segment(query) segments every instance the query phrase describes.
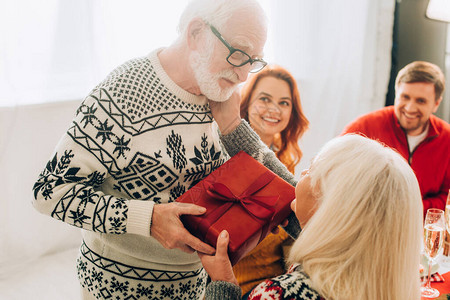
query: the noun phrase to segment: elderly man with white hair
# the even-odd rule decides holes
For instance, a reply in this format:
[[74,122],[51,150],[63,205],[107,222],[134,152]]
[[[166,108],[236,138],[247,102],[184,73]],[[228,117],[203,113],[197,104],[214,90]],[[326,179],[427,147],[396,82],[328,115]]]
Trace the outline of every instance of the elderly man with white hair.
[[[262,59],[267,32],[266,17],[258,2],[251,0],[196,0],[189,3],[180,19],[178,39],[167,48],[156,49],[147,56],[131,60],[118,67],[86,97],[77,110],[75,118],[57,146],[54,153],[33,187],[35,209],[59,220],[82,229],[83,238],[77,263],[77,268],[83,299],[125,299],[147,298],[170,299],[196,299],[204,295],[206,276],[196,252],[212,254],[215,250],[192,235],[183,227],[179,217],[184,214],[201,215],[206,209],[195,205],[182,205],[174,202],[178,197],[221,165],[239,149],[244,150],[275,170],[291,183],[295,184],[293,178],[239,116],[238,97],[234,92],[238,84],[246,80],[248,73],[260,71],[266,64]],[[211,126],[215,118],[222,135]],[[227,152],[221,148],[221,143],[226,146]]]

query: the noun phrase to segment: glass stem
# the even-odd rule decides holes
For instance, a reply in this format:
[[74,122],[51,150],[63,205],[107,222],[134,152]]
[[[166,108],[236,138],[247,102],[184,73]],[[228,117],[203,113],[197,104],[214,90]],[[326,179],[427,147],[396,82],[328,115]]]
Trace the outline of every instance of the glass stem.
[[431,288],[430,279],[431,281],[431,270],[433,262],[433,259],[429,258],[428,265],[428,272],[427,281],[425,286],[427,287],[425,288]]

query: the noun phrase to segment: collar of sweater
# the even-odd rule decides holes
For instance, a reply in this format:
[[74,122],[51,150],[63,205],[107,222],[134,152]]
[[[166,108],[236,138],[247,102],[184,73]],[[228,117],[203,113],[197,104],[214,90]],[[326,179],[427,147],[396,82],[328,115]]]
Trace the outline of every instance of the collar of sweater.
[[190,93],[183,89],[178,85],[171,79],[163,68],[158,57],[158,53],[165,48],[158,48],[150,53],[147,57],[152,65],[157,75],[160,79],[162,84],[166,86],[172,93],[183,101],[187,103],[199,105],[206,105],[208,102],[207,98],[203,95],[195,95]]

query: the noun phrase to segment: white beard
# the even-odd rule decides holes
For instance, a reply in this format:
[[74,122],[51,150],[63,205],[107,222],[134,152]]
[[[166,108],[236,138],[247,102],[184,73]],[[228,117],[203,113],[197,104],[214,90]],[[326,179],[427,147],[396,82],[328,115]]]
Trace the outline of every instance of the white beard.
[[225,78],[234,82],[237,82],[237,76],[231,69],[225,70],[215,74],[213,74],[209,71],[210,61],[214,49],[213,46],[208,47],[206,53],[201,53],[198,51],[192,52],[189,58],[190,65],[194,73],[194,76],[201,92],[204,95],[209,99],[216,102],[223,102],[229,99],[237,86],[226,88],[221,88],[219,84],[219,79]]

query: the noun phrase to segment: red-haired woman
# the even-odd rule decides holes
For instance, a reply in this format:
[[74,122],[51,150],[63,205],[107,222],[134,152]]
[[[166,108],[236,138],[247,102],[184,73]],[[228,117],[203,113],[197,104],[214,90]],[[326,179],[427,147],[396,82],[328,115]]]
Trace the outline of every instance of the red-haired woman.
[[[298,145],[298,141],[307,129],[309,123],[302,111],[299,93],[295,79],[286,69],[276,65],[268,65],[261,71],[251,75],[241,90],[241,117],[246,120],[260,137],[265,144],[273,150],[280,161],[293,173],[302,156],[302,152]],[[264,280],[285,273],[283,250],[284,246],[288,246],[293,240],[281,228],[279,234],[270,234],[260,244],[238,263],[234,266],[233,270],[242,289],[245,298],[250,290]]]
[[263,142],[272,149],[280,160],[293,173],[302,156],[302,152],[298,145],[298,141],[308,128],[309,123],[302,110],[299,93],[295,79],[286,69],[276,65],[268,65],[261,71],[251,75],[241,90],[241,117],[248,121],[252,127],[261,138]]

